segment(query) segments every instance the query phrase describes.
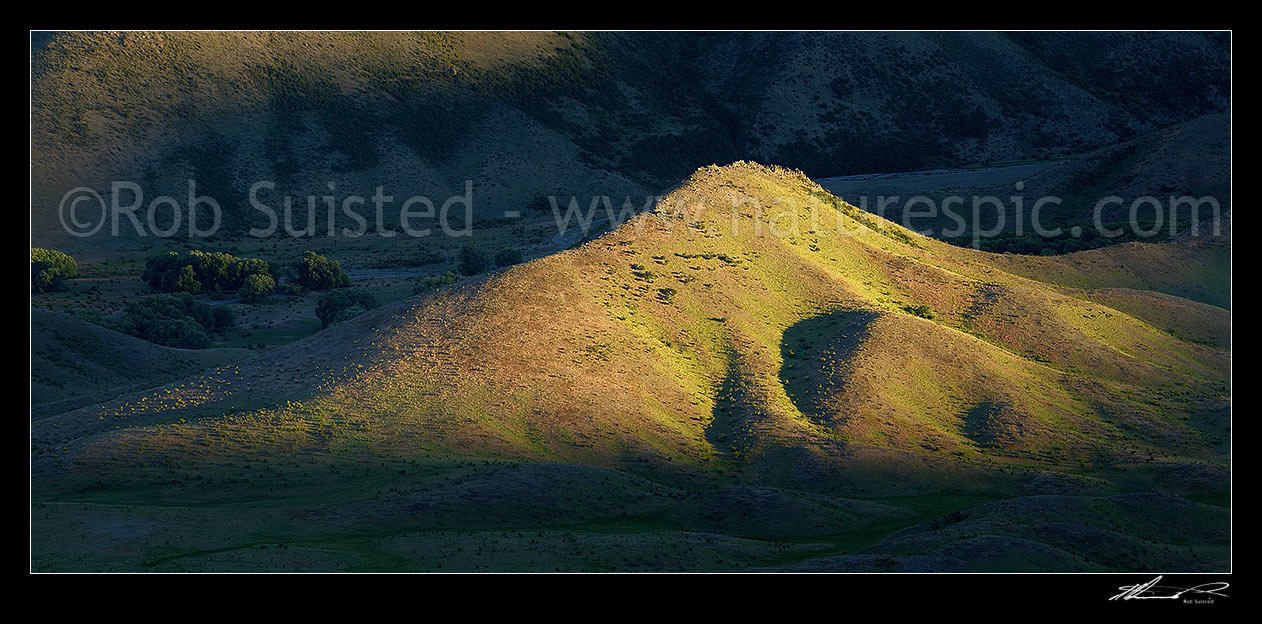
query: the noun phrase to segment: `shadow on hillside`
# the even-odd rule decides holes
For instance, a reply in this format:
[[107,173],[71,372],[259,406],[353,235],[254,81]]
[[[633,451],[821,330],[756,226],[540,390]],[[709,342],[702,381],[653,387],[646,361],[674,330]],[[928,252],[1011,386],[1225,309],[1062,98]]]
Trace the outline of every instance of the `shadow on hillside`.
[[830,418],[827,401],[843,390],[849,376],[848,359],[856,348],[867,338],[869,326],[878,316],[877,312],[866,310],[837,310],[802,320],[788,328],[784,333],[781,343],[782,366],[780,372],[780,379],[789,397],[800,412],[818,424],[828,426]]
[[705,434],[708,442],[722,455],[729,456],[740,450],[737,438],[740,430],[740,425],[752,404],[745,389],[750,382],[742,372],[737,355],[730,347],[726,354],[727,368],[717,393],[711,421],[706,427]]

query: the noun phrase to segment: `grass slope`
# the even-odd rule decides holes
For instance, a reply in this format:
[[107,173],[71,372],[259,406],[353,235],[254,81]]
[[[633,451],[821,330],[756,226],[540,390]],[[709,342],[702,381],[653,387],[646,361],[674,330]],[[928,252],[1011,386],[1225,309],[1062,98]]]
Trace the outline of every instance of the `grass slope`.
[[241,349],[212,349],[196,351],[168,348],[125,335],[66,315],[31,307],[31,391],[32,417],[37,418],[100,402],[126,392],[155,387],[203,370],[217,367],[248,357],[251,352]]
[[[1200,466],[1221,484],[1229,419],[1229,352],[1201,341],[1190,341],[1076,292],[1067,277],[1100,286],[1131,259],[1214,252],[1204,246],[1133,245],[1097,267],[1059,258],[1010,259],[929,240],[842,203],[800,173],[744,162],[698,170],[651,212],[577,248],[383,307],[285,347],[150,391],[33,423],[34,494],[40,519],[35,560],[42,567],[240,568],[308,565],[317,569],[416,569],[441,560],[479,569],[461,555],[437,556],[434,531],[488,543],[489,531],[533,555],[487,557],[491,568],[552,565],[618,569],[777,565],[870,547],[892,531],[972,506],[1049,487],[1046,480],[1088,480],[1106,494],[1163,489],[1190,495],[1195,487],[1162,481],[1171,470]],[[72,526],[136,519],[102,550],[67,536]],[[716,532],[703,556],[688,552],[692,531]],[[595,562],[577,555],[609,547],[625,560]],[[1207,326],[1220,321],[1208,306],[1185,306]],[[1188,289],[1183,273],[1160,276],[1170,290]],[[196,529],[170,533],[188,513]],[[1111,570],[1127,562],[1092,560]],[[797,232],[774,236],[797,219]],[[1209,556],[1196,569],[1223,565]],[[290,553],[296,541],[315,550]],[[214,518],[236,518],[231,530]]]

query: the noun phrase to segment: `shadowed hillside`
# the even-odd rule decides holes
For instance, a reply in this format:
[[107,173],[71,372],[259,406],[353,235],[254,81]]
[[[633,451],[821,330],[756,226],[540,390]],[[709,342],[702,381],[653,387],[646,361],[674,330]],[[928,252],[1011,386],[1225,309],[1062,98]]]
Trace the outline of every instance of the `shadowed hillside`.
[[[63,236],[55,215],[60,197],[74,186],[106,189],[112,180],[140,183],[148,195],[188,196],[187,180],[225,205],[225,236],[240,234],[257,216],[247,202],[249,186],[260,179],[276,182],[275,195],[324,195],[328,184],[365,195],[382,184],[396,196],[451,197],[472,179],[478,210],[492,216],[533,206],[546,196],[646,197],[703,165],[752,158],[802,169],[812,176],[898,171],[1060,157],[1115,145],[1162,128],[1230,111],[1230,36],[1201,33],[195,33],[56,33],[33,42],[32,56],[33,223],[37,243],[83,244]],[[1117,183],[1112,167],[1087,187]],[[1168,171],[1143,171],[1142,179],[1169,179]],[[1214,170],[1182,173],[1216,182]]]
[[251,355],[244,349],[216,349],[196,351],[164,347],[61,314],[32,307],[31,311],[32,369],[31,389],[32,416],[36,418],[99,402],[126,392],[157,386],[190,374],[229,363]]
[[[52,528],[99,521],[89,504],[111,517],[142,517],[148,529],[126,535],[104,559],[85,559],[68,543],[47,554],[48,565],[209,569],[306,560],[314,568],[418,569],[414,539],[458,525],[465,532],[539,529],[539,544],[504,533],[509,543],[547,550],[546,560],[611,569],[671,568],[672,557],[691,548],[687,531],[713,531],[713,559],[680,557],[700,569],[785,564],[872,547],[891,556],[918,552],[880,538],[898,529],[987,502],[1084,483],[1098,495],[1159,489],[1179,499],[1208,491],[1168,475],[1203,468],[1216,488],[1225,483],[1220,449],[1229,431],[1229,352],[1220,344],[1224,309],[1179,298],[1229,304],[1228,283],[1152,266],[1151,259],[1216,261],[1221,245],[1204,240],[1092,250],[1102,261],[1080,264],[1077,253],[1056,258],[1013,258],[958,248],[921,236],[843,203],[798,172],[743,162],[698,170],[653,210],[582,246],[374,310],[298,342],[149,391],[33,423],[35,513]],[[1196,515],[1215,528],[1189,540],[1191,568],[1222,569],[1221,512]],[[1119,289],[1157,289],[1181,319],[1109,306]],[[618,541],[621,553],[663,552],[656,562],[592,561],[559,554],[575,543],[579,555],[600,539]],[[1159,538],[1109,514],[1109,526],[1086,513],[1077,522],[1161,549]],[[175,545],[157,547],[178,512],[149,506],[205,505]],[[798,519],[793,534],[813,541],[779,545],[760,541],[759,529],[779,517]],[[216,518],[234,518],[232,557],[199,545],[220,529]],[[1062,559],[1003,560],[1001,569],[1055,569]],[[1130,562],[1075,552],[1085,569],[1116,569]],[[1016,538],[1054,547],[1055,535],[1020,533]],[[988,561],[963,561],[951,569],[990,569]],[[1151,557],[1139,566],[1158,568],[1172,560]],[[297,543],[311,552],[269,552]]]
[[[878,176],[843,176],[820,179],[820,184],[841,198],[913,229],[969,246],[975,230],[992,234],[976,240],[976,246],[987,251],[1032,254],[1067,253],[1133,241],[1158,242],[1194,233],[1198,237],[1230,239],[1231,176],[1230,114],[1212,114],[1145,134],[1123,142],[1070,157],[987,167],[911,172]],[[987,204],[978,210],[975,223],[970,212],[975,197],[1000,199],[1002,207]],[[1131,206],[1139,198],[1152,198],[1163,205],[1159,215],[1149,203],[1135,209],[1133,226],[1131,222]],[[965,200],[949,209],[956,215],[968,217],[968,228],[957,225],[945,202],[950,196]],[[1039,207],[1038,220],[1044,236],[1033,230],[1033,205],[1042,198],[1056,199]],[[909,200],[913,197],[927,197],[942,209],[926,214],[925,206]],[[905,200],[882,206],[881,197],[901,198]],[[1173,199],[1183,197],[1193,200],[1173,206]],[[1202,198],[1214,198],[1194,207],[1192,202]]]

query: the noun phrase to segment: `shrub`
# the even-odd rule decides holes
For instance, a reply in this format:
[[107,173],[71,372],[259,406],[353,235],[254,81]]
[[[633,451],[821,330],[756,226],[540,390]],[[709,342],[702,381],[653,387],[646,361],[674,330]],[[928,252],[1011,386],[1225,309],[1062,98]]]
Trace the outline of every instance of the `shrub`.
[[354,289],[342,289],[329,292],[322,296],[317,304],[316,315],[321,321],[324,328],[348,320],[361,313],[377,306],[376,298],[368,291],[361,288]]
[[204,327],[187,318],[168,319],[148,324],[145,328],[145,334],[138,336],[151,342],[170,347],[186,349],[204,349],[209,347],[210,339]]
[[226,253],[193,250],[185,253],[169,252],[148,258],[142,278],[150,287],[163,292],[187,292],[193,294],[201,292],[235,292],[240,290],[246,279],[253,275],[273,275],[273,268],[266,261],[252,258],[239,258]]
[[274,279],[268,275],[262,274],[256,274],[247,277],[238,294],[242,301],[248,303],[256,303],[265,299],[272,294],[276,285]]
[[72,313],[72,317],[97,325],[110,327],[109,322],[100,311],[94,308],[79,308]]
[[294,267],[295,275],[295,281],[307,289],[320,291],[346,287],[350,285],[350,279],[342,270],[339,263],[312,251],[307,251]]
[[297,296],[306,292],[306,289],[299,284],[287,282],[279,285],[277,289],[281,294],[288,296]]
[[216,329],[223,329],[236,326],[235,315],[230,308],[221,305],[212,308],[212,324],[211,328]]
[[337,313],[329,323],[330,326],[349,320],[368,310],[370,308],[356,304],[337,312]]
[[47,292],[64,289],[64,279],[76,277],[78,273],[77,264],[72,257],[60,251],[37,248],[32,248],[31,267],[32,290],[36,292]]
[[195,271],[191,265],[185,265],[178,271],[173,290],[193,294],[198,294],[201,290],[201,282],[196,279]]
[[197,301],[188,293],[155,295],[129,304],[120,318],[112,323],[115,330],[165,346],[192,349],[206,348],[210,345],[209,331],[235,326],[235,319],[231,309],[222,306],[213,308],[207,304]]
[[443,286],[455,283],[463,279],[463,275],[449,271],[443,274],[434,276],[428,276],[419,280],[413,291],[414,295],[436,289]]
[[507,267],[522,262],[523,258],[521,250],[509,248],[510,249],[503,249],[497,252],[494,257],[494,262],[497,267]]
[[930,307],[926,305],[904,305],[903,309],[909,313],[919,317],[931,320],[935,318],[933,313]]
[[467,244],[461,250],[458,269],[461,274],[468,276],[477,275],[486,271],[490,265],[490,260],[485,252],[471,245]]

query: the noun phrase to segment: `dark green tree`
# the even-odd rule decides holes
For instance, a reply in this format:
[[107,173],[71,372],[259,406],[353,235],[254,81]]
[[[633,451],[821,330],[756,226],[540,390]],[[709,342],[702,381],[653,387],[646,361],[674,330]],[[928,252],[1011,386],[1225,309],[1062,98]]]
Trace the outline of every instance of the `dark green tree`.
[[191,265],[184,265],[177,273],[178,277],[176,278],[174,291],[183,292],[193,294],[198,294],[201,290],[201,282],[196,279],[195,271]]
[[350,285],[350,279],[342,270],[339,263],[312,251],[307,251],[294,267],[295,277],[296,282],[308,289],[321,291],[347,287]]
[[32,248],[31,267],[32,290],[36,292],[46,292],[60,290],[65,287],[64,280],[78,276],[77,264],[72,257],[60,251],[37,248]]
[[186,253],[168,252],[149,258],[141,278],[154,289],[165,292],[235,292],[240,290],[247,278],[253,275],[268,275],[274,278],[273,267],[261,259],[236,257],[225,253],[193,250]]
[[263,274],[255,274],[246,278],[242,287],[238,292],[239,297],[243,302],[250,303],[256,303],[265,299],[270,296],[275,288],[275,281],[271,276]]
[[490,259],[486,253],[480,249],[470,244],[466,244],[461,250],[458,269],[461,274],[468,276],[477,275],[485,272],[490,267]]
[[361,288],[353,289],[337,289],[322,295],[317,305],[316,314],[321,321],[324,328],[332,325],[349,319],[367,310],[377,307],[377,302],[371,292]]
[[494,262],[497,267],[507,267],[522,262],[523,258],[523,254],[519,249],[507,248],[497,252],[494,257]]
[[208,347],[210,343],[209,331],[235,326],[235,319],[231,309],[224,306],[213,307],[195,300],[189,293],[175,293],[154,295],[128,305],[121,317],[110,324],[118,331],[159,344],[176,348],[199,349]]

